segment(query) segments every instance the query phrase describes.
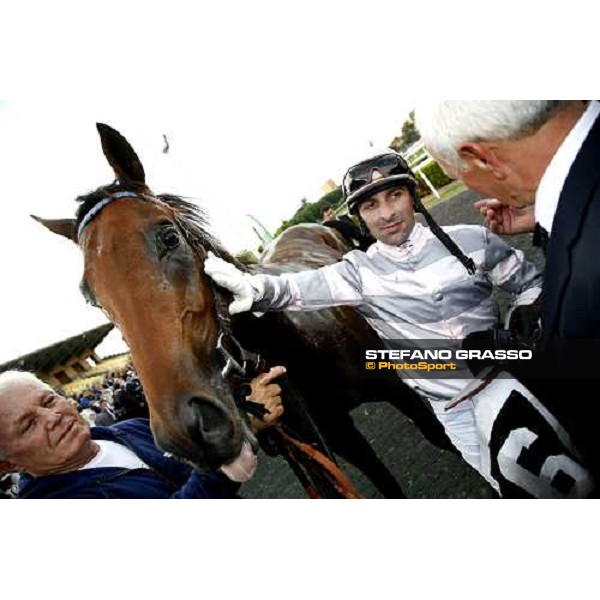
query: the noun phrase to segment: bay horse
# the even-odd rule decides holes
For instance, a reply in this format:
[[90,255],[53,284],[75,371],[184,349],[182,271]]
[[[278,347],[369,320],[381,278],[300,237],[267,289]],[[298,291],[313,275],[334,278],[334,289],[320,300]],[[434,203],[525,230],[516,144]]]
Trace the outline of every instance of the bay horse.
[[[206,219],[199,207],[179,197],[167,194],[155,195],[146,184],[144,169],[135,151],[120,133],[106,125],[97,124],[103,151],[116,176],[116,181],[78,198],[79,206],[75,219],[47,220],[34,217],[49,229],[76,242],[84,254],[84,273],[80,288],[88,301],[104,310],[123,335],[144,388],[150,410],[151,427],[158,446],[202,469],[219,467],[237,457],[244,439],[256,441],[238,407],[230,372],[239,369],[244,357],[260,354],[267,365],[285,364],[289,383],[284,388],[284,424],[303,441],[339,455],[362,471],[386,497],[404,498],[402,488],[353,423],[349,410],[366,401],[387,400],[412,419],[431,441],[444,448],[451,448],[442,428],[423,402],[393,373],[375,380],[365,377],[364,349],[383,347],[380,339],[356,310],[344,307],[312,312],[278,312],[257,316],[249,312],[229,319],[226,308],[231,297],[204,274],[203,265],[207,250],[247,271],[207,230]],[[318,225],[299,225],[286,230],[272,245],[255,268],[257,272],[278,273],[315,268],[338,261],[351,248],[337,231]]]

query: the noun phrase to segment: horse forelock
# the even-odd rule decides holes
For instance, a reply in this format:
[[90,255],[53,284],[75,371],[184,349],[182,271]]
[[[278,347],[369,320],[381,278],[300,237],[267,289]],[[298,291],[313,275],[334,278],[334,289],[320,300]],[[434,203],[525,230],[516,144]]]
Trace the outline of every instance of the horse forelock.
[[209,231],[209,222],[205,210],[196,204],[174,194],[159,194],[155,196],[150,193],[144,184],[137,186],[130,183],[123,185],[116,181],[115,183],[100,187],[90,193],[77,197],[75,201],[80,204],[76,212],[76,230],[88,214],[105,198],[120,192],[132,192],[140,195],[139,199],[148,202],[156,200],[157,204],[163,203],[172,209],[174,217],[190,246],[196,251],[201,252],[211,250],[215,255],[235,264],[238,268],[247,271],[248,269],[227,252],[217,239]]
[[118,182],[102,186],[91,192],[77,197],[75,200],[79,205],[76,212],[76,231],[85,217],[105,198],[119,192],[125,192],[142,193],[147,190],[144,185],[136,186],[129,184],[126,186]]

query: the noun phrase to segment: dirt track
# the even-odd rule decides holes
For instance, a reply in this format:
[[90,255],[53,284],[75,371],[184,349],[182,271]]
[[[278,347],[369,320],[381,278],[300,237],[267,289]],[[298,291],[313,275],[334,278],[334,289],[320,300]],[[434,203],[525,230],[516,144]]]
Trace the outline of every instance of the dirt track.
[[[370,442],[377,453],[396,477],[410,498],[492,498],[493,494],[485,481],[463,461],[450,453],[439,450],[428,443],[410,421],[387,404],[366,404],[352,412],[357,425]],[[304,492],[282,459],[261,455],[256,477],[242,488],[242,496],[249,498],[306,498]],[[443,225],[463,223],[480,224],[482,220],[472,204],[478,197],[474,192],[464,192],[430,210],[438,222]],[[381,496],[361,473],[342,463],[346,471],[362,494],[368,498],[380,498]],[[511,244],[523,250],[540,268],[543,264],[541,252],[530,245],[530,234],[509,238]],[[506,298],[499,297],[500,305],[505,306]]]

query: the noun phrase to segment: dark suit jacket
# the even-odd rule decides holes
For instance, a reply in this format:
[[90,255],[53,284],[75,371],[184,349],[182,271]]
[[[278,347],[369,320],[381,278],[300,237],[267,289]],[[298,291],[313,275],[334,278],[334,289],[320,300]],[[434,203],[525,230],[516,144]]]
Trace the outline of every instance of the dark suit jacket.
[[[523,382],[551,411],[568,430],[587,464],[595,474],[597,485],[600,485],[600,372],[600,118],[598,118],[573,163],[561,192],[546,255],[546,266],[543,292],[542,319],[546,349],[541,355],[542,370],[547,374],[560,374],[571,379],[550,379]],[[584,344],[571,340],[586,340]]]
[[600,339],[600,117],[591,130],[570,170],[559,199],[547,252],[543,308],[543,324],[546,337],[553,339]]

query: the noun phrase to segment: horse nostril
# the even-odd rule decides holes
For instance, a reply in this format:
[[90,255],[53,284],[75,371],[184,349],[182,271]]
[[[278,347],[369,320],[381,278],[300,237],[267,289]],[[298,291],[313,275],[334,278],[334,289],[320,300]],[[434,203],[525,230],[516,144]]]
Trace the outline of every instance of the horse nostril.
[[190,399],[189,403],[195,417],[196,426],[204,437],[209,436],[220,436],[228,432],[232,427],[232,422],[226,410],[213,402],[199,397],[194,397]]

